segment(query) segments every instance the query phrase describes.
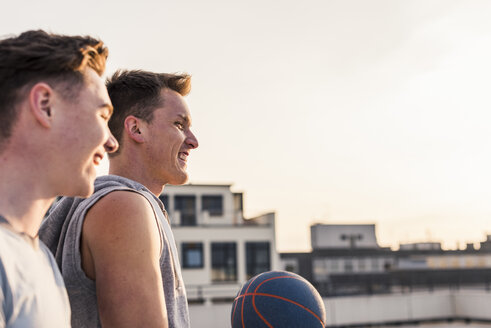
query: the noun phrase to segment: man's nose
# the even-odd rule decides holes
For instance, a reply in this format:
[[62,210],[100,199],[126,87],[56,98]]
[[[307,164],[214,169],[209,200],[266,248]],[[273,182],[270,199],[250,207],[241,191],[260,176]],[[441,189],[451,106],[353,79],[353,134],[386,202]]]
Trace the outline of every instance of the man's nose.
[[115,137],[110,133],[110,135],[108,139],[104,145],[105,151],[108,153],[112,153],[116,151],[119,147],[119,144]]
[[189,130],[188,136],[186,141],[189,146],[193,149],[197,148],[199,145],[198,141],[195,135],[190,131]]

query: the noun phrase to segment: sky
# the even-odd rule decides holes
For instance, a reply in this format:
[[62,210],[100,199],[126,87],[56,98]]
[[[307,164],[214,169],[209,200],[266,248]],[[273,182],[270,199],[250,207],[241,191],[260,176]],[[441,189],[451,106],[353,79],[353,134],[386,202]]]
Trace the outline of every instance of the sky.
[[[244,192],[245,215],[250,217],[271,211],[276,212],[278,251],[308,251],[310,247],[310,225],[315,223],[334,224],[376,223],[378,244],[396,249],[400,243],[429,241],[440,242],[448,249],[463,248],[466,243],[482,241],[491,230],[491,97],[491,2],[472,0],[247,0],[115,1],[3,0],[0,16],[0,36],[4,37],[39,28],[62,34],[88,34],[102,39],[109,48],[108,76],[118,69],[143,69],[158,72],[187,72],[193,76],[193,90],[187,98],[193,118],[193,127],[201,145],[189,157],[190,183],[230,183],[234,191]],[[100,175],[107,170],[107,162],[100,168]]]

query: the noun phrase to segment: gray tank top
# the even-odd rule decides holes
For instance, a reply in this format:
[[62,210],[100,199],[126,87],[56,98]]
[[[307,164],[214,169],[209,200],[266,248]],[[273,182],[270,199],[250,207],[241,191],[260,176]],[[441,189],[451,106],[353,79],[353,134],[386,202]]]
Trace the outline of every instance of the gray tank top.
[[87,212],[98,200],[112,191],[125,190],[138,193],[147,199],[153,208],[161,238],[161,251],[160,264],[168,318],[170,328],[190,327],[189,320],[189,314],[186,294],[181,274],[178,254],[166,212],[161,201],[141,184],[123,177],[112,175],[97,178],[95,184],[95,193],[87,199],[75,198],[63,198],[57,203],[41,226],[39,234],[40,238],[50,249],[53,253],[62,273],[69,296],[72,312],[72,324],[73,328],[84,327],[101,327],[98,311],[95,286],[95,282],[86,276],[81,266],[80,242],[83,222]]

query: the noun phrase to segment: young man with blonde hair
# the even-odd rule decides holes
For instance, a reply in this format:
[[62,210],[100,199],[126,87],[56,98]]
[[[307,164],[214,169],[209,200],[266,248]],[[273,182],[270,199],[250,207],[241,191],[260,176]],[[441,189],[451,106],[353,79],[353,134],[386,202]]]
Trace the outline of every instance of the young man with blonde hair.
[[116,151],[118,144],[106,126],[113,109],[101,76],[104,70],[108,49],[98,40],[88,37],[54,35],[41,31],[28,31],[18,36],[0,40],[0,158],[0,327],[70,327],[70,309],[63,281],[52,255],[37,235],[43,216],[57,195],[63,195],[87,197],[93,193],[93,183],[96,176],[95,167],[107,151]]
[[94,195],[86,200],[63,198],[53,210],[41,229],[41,237],[55,254],[67,286],[73,313],[72,322],[73,327],[158,327],[189,328],[188,306],[175,243],[165,209],[158,197],[166,184],[180,185],[187,181],[187,159],[190,151],[198,146],[198,142],[191,130],[191,115],[183,97],[190,91],[190,79],[188,75],[161,74],[142,71],[126,71],[116,73],[107,83],[108,91],[114,106],[114,114],[109,123],[109,127],[120,144],[120,150],[110,155],[110,175],[96,179]]

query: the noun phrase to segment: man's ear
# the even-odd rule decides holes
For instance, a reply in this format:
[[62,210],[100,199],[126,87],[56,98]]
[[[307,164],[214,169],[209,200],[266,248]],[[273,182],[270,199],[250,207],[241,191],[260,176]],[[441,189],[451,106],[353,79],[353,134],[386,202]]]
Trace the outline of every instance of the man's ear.
[[54,92],[52,88],[46,83],[41,82],[36,84],[30,89],[29,96],[29,102],[30,108],[32,113],[36,119],[43,127],[50,128],[52,123],[53,117],[53,108]]
[[142,133],[142,120],[132,115],[130,115],[125,118],[124,125],[125,130],[129,137],[131,139],[138,143],[143,143],[144,141],[144,137]]

